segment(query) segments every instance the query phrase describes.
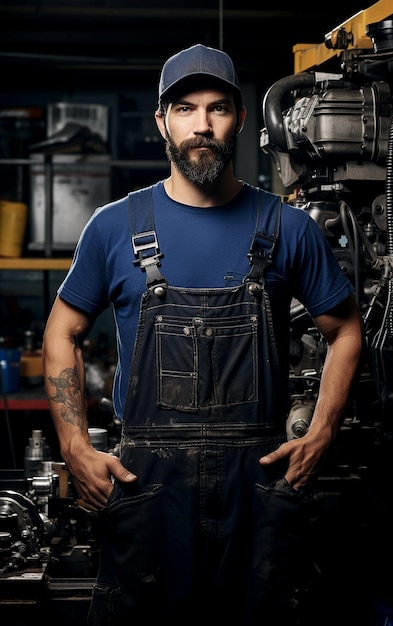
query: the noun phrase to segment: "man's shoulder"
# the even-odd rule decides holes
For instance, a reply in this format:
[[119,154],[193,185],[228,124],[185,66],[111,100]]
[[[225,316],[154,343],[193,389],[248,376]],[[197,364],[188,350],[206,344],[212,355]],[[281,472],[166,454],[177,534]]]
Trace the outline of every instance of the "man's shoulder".
[[134,190],[128,193],[126,197],[121,200],[125,201],[131,201],[134,199],[144,198],[145,199],[153,195],[154,191],[162,186],[162,180],[153,184],[144,187],[139,189]]
[[248,194],[252,196],[261,200],[275,200],[279,198],[278,194],[266,190],[262,188],[247,182],[243,182],[242,192],[245,194]]
[[271,204],[273,205],[278,203],[282,205],[283,209],[290,214],[299,215],[299,213],[308,214],[301,208],[293,205],[289,203],[285,196],[280,195],[276,192],[271,191],[252,185],[245,183],[245,187],[248,193],[252,194],[255,198],[259,199],[262,203]]
[[270,213],[270,218],[274,220],[276,215],[279,216],[282,231],[283,227],[285,231],[294,232],[299,230],[303,231],[311,219],[309,214],[301,208],[288,204],[284,197],[277,193],[260,188],[249,184],[245,184],[244,190],[255,206],[259,205],[262,214]]
[[115,200],[109,202],[97,208],[95,212],[95,217],[99,217],[104,220],[106,216],[113,218],[118,214],[119,216],[127,213],[130,203],[140,199],[146,204],[149,198],[157,184],[158,183],[139,189],[131,191],[125,195]]

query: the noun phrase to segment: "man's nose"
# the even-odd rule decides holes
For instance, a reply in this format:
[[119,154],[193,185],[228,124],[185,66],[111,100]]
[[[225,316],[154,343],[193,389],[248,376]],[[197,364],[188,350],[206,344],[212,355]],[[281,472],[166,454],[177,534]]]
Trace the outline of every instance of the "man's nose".
[[210,118],[207,112],[202,111],[197,114],[197,117],[195,125],[194,134],[201,135],[212,134],[212,127],[211,123]]

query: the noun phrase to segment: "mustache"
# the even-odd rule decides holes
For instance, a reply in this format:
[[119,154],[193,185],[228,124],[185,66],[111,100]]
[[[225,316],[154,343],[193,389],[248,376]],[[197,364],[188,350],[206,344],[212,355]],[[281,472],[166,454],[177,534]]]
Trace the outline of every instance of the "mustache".
[[224,154],[230,152],[231,146],[224,142],[220,142],[204,136],[200,136],[185,141],[181,143],[180,148],[181,152],[183,153],[192,148],[209,148],[217,154]]
[[200,136],[201,137],[196,137],[182,142],[182,147],[187,147],[198,148],[200,147],[213,148],[217,146],[217,142],[213,140],[206,137]]

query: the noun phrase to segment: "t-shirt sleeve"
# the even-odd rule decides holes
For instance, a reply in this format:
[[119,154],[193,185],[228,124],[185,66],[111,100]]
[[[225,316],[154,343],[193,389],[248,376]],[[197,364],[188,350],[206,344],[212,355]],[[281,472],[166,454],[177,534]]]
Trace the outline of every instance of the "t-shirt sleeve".
[[294,290],[296,298],[305,306],[312,318],[326,312],[341,302],[354,291],[354,287],[346,274],[341,267],[326,237],[313,219],[310,216],[303,235],[298,243],[296,254],[298,271],[296,272]]
[[97,230],[94,215],[83,230],[77,245],[72,263],[68,273],[58,290],[58,295],[69,304],[78,308],[90,315],[97,315],[109,306],[108,286],[105,256],[103,252],[101,239]]

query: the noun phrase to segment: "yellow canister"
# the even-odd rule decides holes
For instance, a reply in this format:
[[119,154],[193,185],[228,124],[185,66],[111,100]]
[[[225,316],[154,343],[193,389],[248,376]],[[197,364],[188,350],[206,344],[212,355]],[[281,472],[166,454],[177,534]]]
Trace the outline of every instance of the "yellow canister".
[[7,257],[20,257],[22,253],[27,221],[27,205],[19,202],[4,201],[0,201],[0,256]]

